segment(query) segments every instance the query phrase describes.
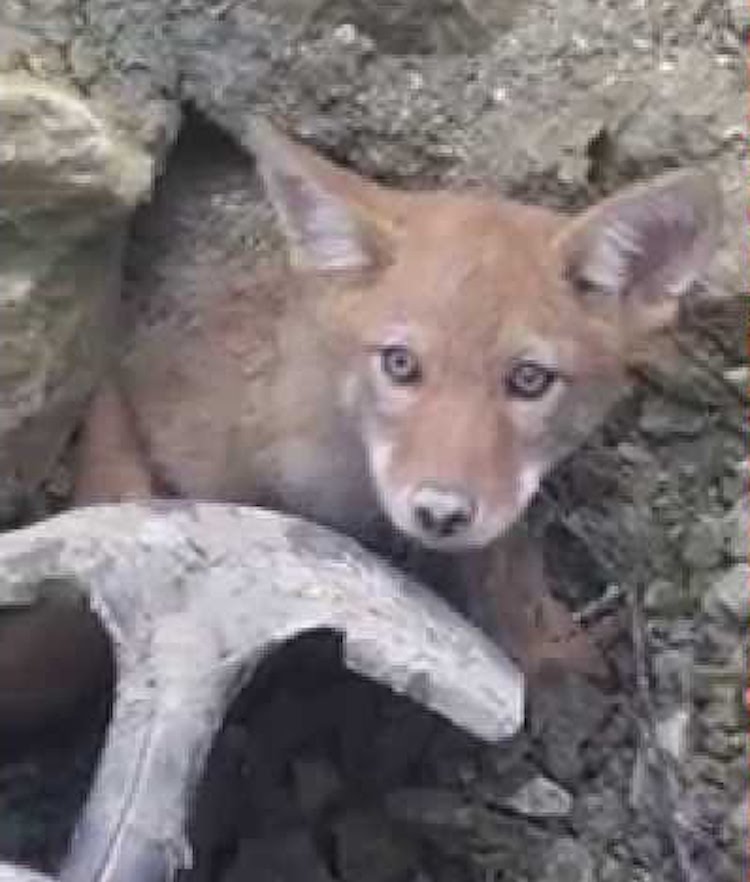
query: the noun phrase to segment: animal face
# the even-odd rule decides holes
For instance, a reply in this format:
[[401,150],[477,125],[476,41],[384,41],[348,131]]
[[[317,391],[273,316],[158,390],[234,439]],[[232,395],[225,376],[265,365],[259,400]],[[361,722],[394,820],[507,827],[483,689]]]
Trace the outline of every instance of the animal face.
[[341,170],[260,123],[256,138],[260,167],[289,239],[293,266],[316,280],[323,331],[339,348],[331,384],[361,438],[380,505],[396,527],[428,547],[451,552],[480,547],[492,542],[520,517],[547,471],[591,432],[621,392],[629,354],[646,335],[670,325],[679,296],[690,288],[713,250],[718,226],[718,202],[712,181],[699,173],[677,173],[625,192],[575,219],[482,194],[392,192]]
[[440,195],[418,199],[402,232],[402,245],[392,261],[360,296],[354,318],[336,317],[357,343],[350,353],[346,400],[358,423],[381,504],[396,526],[429,547],[446,550],[485,546],[519,518],[549,468],[582,440],[601,419],[623,384],[620,341],[607,322],[590,315],[577,301],[550,243],[557,225],[552,219],[483,200]]

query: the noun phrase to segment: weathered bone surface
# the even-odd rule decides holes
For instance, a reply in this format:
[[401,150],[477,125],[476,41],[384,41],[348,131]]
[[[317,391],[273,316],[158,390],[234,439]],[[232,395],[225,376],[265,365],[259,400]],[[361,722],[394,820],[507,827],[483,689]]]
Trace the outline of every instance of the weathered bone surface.
[[51,877],[28,869],[4,864],[0,864],[0,882],[51,882]]
[[[522,723],[524,691],[522,677],[502,653],[439,599],[346,539],[309,523],[260,510],[212,504],[128,505],[75,510],[24,530],[0,536],[0,597],[29,601],[52,590],[86,595],[113,640],[119,673],[115,709],[98,774],[60,877],[67,882],[153,882],[168,878],[191,859],[184,834],[187,806],[215,734],[234,695],[249,681],[258,662],[281,644],[306,631],[325,629],[342,634],[344,662],[351,669],[406,694],[479,737],[495,742],[513,734]],[[41,879],[18,869],[0,866],[0,882]]]

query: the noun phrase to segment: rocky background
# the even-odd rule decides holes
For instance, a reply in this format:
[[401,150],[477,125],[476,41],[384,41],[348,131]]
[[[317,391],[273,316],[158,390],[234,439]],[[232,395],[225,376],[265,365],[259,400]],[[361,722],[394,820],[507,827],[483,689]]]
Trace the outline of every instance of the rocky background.
[[[701,301],[688,307],[671,359],[633,376],[633,394],[590,445],[550,479],[531,516],[546,546],[556,589],[588,621],[618,610],[625,624],[612,653],[621,688],[608,694],[572,678],[553,692],[532,696],[527,731],[513,744],[487,750],[339,668],[335,644],[309,640],[281,655],[238,703],[220,738],[195,815],[196,868],[185,879],[310,882],[737,882],[746,872],[748,802],[743,648],[749,620],[744,398],[746,390],[745,51],[750,15],[741,0],[412,0],[383,4],[333,0],[5,0],[0,11],[0,522],[8,529],[65,505],[75,426],[115,338],[155,310],[183,308],[213,284],[217,266],[241,273],[275,240],[244,146],[250,112],[267,112],[330,155],[379,179],[409,186],[483,181],[519,197],[567,208],[579,207],[630,180],[686,163],[714,168],[726,195],[725,241]],[[0,853],[5,857],[54,867],[87,784],[99,734],[95,724],[65,740],[0,754]]]

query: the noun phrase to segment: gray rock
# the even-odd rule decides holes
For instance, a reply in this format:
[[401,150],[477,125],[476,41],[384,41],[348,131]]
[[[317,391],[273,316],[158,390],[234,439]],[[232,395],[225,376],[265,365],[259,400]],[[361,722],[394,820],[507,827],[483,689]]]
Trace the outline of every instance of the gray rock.
[[553,841],[540,859],[538,882],[595,882],[594,871],[594,862],[583,844],[573,838],[561,838]]
[[704,607],[708,615],[715,617],[719,615],[728,618],[736,626],[744,629],[750,622],[750,565],[742,563],[736,565],[724,574],[709,591],[704,600]]
[[683,438],[690,439],[700,435],[706,424],[706,416],[699,412],[685,408],[679,408],[658,398],[649,398],[644,407],[639,422],[639,428],[648,439],[657,442],[661,442]]
[[580,836],[592,840],[611,841],[616,835],[628,825],[628,808],[623,794],[611,788],[605,788],[582,794],[576,799],[572,819],[573,827]]
[[685,606],[686,600],[679,586],[666,579],[657,579],[648,585],[644,597],[644,605],[647,612],[656,614],[672,611]]
[[538,776],[526,782],[517,790],[503,801],[504,806],[520,814],[533,818],[563,818],[568,816],[572,810],[573,799],[570,793],[549,779],[542,776]]
[[690,711],[687,707],[677,708],[673,713],[657,722],[655,728],[655,733],[657,741],[662,750],[679,762],[685,759],[689,745]]
[[727,553],[732,560],[739,561],[747,560],[750,549],[750,506],[746,498],[742,498],[726,516],[724,523]]
[[747,847],[748,838],[750,834],[750,797],[746,797],[738,803],[732,811],[727,822],[727,834],[734,848],[740,853],[744,854]]
[[697,570],[710,570],[720,565],[723,559],[725,542],[724,537],[724,531],[720,520],[708,516],[704,516],[697,519],[688,526],[683,537],[681,551],[681,558],[687,566]]
[[585,759],[584,754],[586,744],[603,725],[612,706],[611,699],[591,684],[578,677],[566,676],[552,688],[542,689],[530,693],[529,725],[535,738],[543,766],[548,773],[564,785],[574,782],[582,772]]
[[23,77],[0,75],[0,179],[3,183],[0,210],[0,511],[14,506],[21,495],[36,486],[50,472],[101,372],[119,283],[120,262],[125,221],[135,204],[149,192],[153,165],[148,156],[119,137],[92,109],[70,92]]
[[741,228],[744,209],[742,96],[745,76],[739,47],[717,59],[716,32],[729,33],[727,25],[696,29],[695,20],[706,17],[691,2],[681,15],[671,7],[656,11],[636,3],[605,6],[592,16],[589,0],[560,1],[494,0],[490,3],[414,0],[405,4],[362,4],[347,0],[307,3],[291,0],[247,4],[185,0],[176,7],[167,0],[138,0],[124,5],[107,0],[90,0],[84,17],[75,16],[75,4],[28,0],[5,11],[6,23],[21,34],[6,51],[28,66],[30,58],[57,57],[58,74],[84,84],[95,101],[108,103],[119,124],[161,156],[173,135],[181,102],[190,101],[239,140],[244,140],[249,112],[263,107],[355,164],[388,176],[496,180],[515,190],[565,203],[584,201],[592,192],[673,164],[702,163],[714,168],[724,187],[728,208],[727,238],[714,275],[719,286],[740,291],[743,277]]
[[[724,379],[730,384],[741,391],[746,391],[750,386],[750,367],[744,365],[737,367],[728,369],[723,372]],[[750,15],[750,11],[747,13]]]
[[659,695],[671,702],[680,703],[689,696],[692,682],[694,659],[694,654],[692,646],[664,649],[654,654],[652,663],[655,685]]

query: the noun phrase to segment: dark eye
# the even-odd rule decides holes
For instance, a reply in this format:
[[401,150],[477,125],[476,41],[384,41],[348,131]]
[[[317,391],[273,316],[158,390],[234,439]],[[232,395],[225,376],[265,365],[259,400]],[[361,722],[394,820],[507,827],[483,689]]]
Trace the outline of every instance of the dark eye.
[[406,346],[396,345],[383,348],[380,353],[383,372],[395,383],[402,384],[412,384],[418,382],[421,377],[421,366],[415,353]]
[[532,361],[522,361],[515,365],[506,378],[506,389],[511,396],[528,400],[538,399],[544,395],[555,381],[557,374],[550,368]]

